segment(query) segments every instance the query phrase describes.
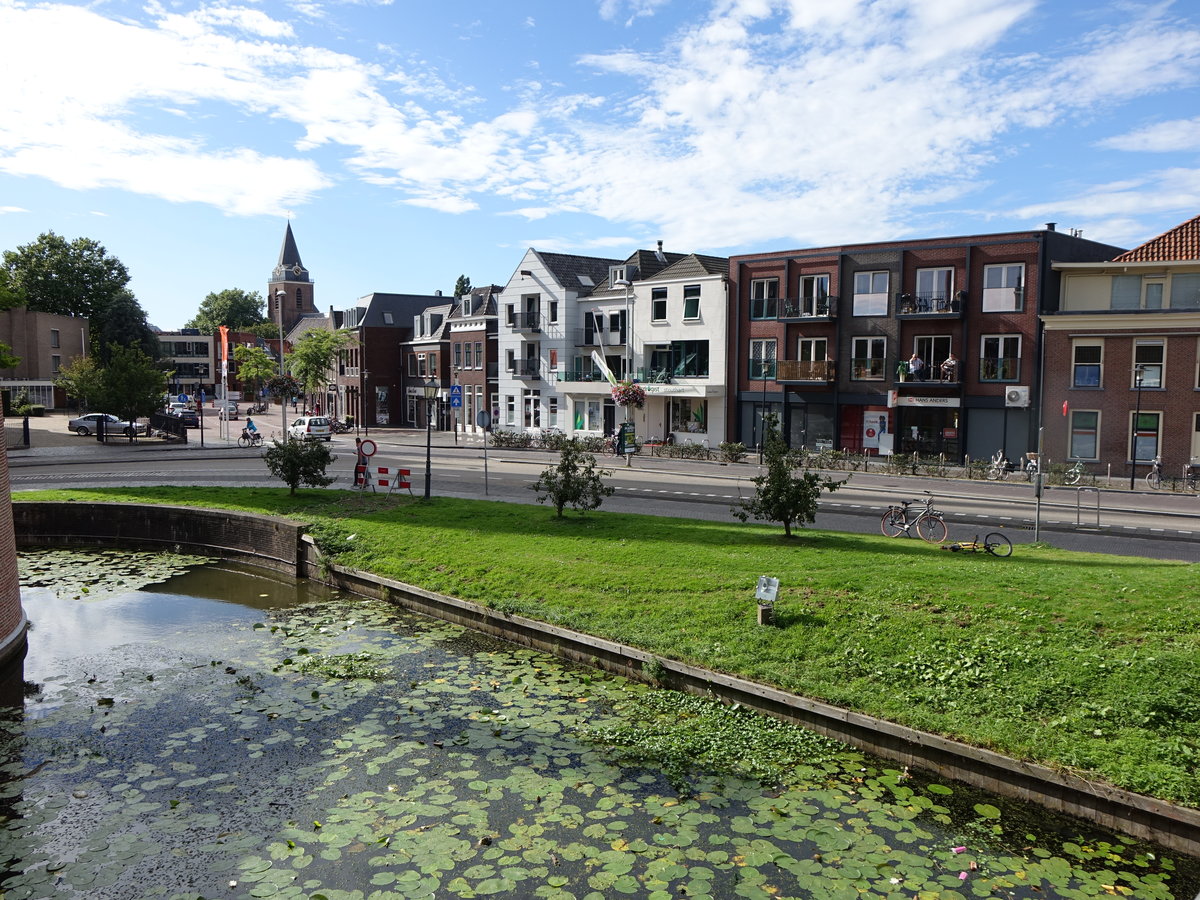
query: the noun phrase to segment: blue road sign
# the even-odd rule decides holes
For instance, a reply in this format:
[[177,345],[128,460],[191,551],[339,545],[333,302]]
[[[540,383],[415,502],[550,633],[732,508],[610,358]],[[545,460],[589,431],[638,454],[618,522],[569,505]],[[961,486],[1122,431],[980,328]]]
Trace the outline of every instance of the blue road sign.
[[462,385],[453,385],[450,390],[450,404],[452,408],[461,408],[463,404],[462,397]]

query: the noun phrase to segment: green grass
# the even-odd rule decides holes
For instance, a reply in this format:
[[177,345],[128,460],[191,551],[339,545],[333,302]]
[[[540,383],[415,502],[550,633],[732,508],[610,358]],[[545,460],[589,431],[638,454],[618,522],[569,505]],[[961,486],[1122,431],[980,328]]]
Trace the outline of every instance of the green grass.
[[[1010,559],[945,552],[917,541],[811,530],[787,541],[779,528],[599,512],[557,520],[546,507],[436,498],[432,503],[335,491],[236,490],[188,487],[19,493],[17,499],[117,500],[240,509],[295,517],[315,525],[322,544],[340,550],[339,563],[632,645],[672,658],[731,673],[1022,758],[1100,778],[1125,788],[1200,808],[1200,565],[1069,552],[1042,545],[1019,545]],[[778,628],[756,625],[754,587],[760,574],[779,577]]]

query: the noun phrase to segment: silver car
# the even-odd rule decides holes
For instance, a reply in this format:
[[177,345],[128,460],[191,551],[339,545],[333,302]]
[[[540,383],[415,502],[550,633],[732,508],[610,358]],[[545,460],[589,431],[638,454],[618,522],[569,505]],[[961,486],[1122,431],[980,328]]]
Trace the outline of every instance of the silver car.
[[67,429],[83,436],[89,435],[97,432],[100,427],[99,422],[103,421],[106,434],[121,434],[128,436],[140,434],[149,435],[151,427],[147,424],[140,424],[121,419],[115,415],[103,413],[90,413],[68,421]]

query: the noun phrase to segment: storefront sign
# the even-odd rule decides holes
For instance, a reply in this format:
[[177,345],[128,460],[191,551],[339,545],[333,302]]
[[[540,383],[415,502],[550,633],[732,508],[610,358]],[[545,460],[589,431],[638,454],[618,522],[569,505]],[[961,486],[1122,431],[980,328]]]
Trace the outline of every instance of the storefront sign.
[[944,408],[959,408],[961,404],[961,399],[957,397],[933,397],[902,395],[897,397],[897,405],[905,407]]

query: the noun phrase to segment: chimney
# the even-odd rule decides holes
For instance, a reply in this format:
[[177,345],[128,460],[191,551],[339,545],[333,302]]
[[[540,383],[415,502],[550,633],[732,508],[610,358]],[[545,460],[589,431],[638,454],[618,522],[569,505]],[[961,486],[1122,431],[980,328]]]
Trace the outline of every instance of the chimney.
[[657,244],[656,256],[659,261],[665,263],[665,256],[663,250],[663,241],[658,239]]
[[1051,232],[1055,231],[1056,227],[1056,223],[1052,222],[1048,222],[1046,225],[1046,230]]
[[438,289],[439,290],[435,290],[435,295],[433,296],[441,297],[442,295],[442,290]]

